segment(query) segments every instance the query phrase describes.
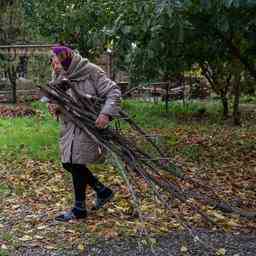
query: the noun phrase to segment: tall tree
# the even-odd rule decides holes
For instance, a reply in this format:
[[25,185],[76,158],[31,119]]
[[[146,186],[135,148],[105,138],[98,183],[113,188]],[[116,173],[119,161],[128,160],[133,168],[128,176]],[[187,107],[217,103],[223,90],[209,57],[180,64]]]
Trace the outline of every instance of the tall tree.
[[224,0],[214,1],[210,0],[208,1],[191,1],[186,10],[185,15],[187,19],[192,25],[194,31],[191,38],[194,42],[195,48],[189,46],[188,53],[193,56],[194,60],[201,63],[206,61],[212,67],[213,73],[212,82],[213,88],[218,88],[219,94],[223,102],[224,114],[227,114],[227,87],[231,88],[233,84],[232,90],[234,94],[233,115],[235,125],[240,123],[239,116],[239,100],[241,88],[240,87],[241,77],[244,72],[249,72],[252,77],[256,78],[256,70],[255,66],[256,54],[255,42],[256,34],[256,24],[255,19],[256,5],[255,1],[238,1],[232,0],[228,1]]
[[234,80],[239,81],[234,77],[237,73],[237,59],[239,63],[240,75],[245,69],[252,77],[256,78],[255,66],[256,52],[255,44],[256,34],[256,23],[255,19],[256,7],[256,2],[252,0],[137,0],[130,1],[122,0],[117,1],[111,0],[89,0],[85,1],[73,0],[62,0],[50,1],[28,0],[23,2],[32,29],[36,29],[41,34],[50,38],[54,41],[64,41],[73,44],[86,56],[91,57],[99,55],[105,48],[111,47],[114,51],[117,66],[127,71],[136,80],[162,79],[167,80],[173,75],[190,68],[192,64],[199,63],[202,67],[206,62],[215,75],[211,80],[216,92],[221,96],[224,108],[224,113],[227,113],[227,88],[234,84]]
[[108,25],[112,23],[114,19],[114,13],[115,7],[118,3],[118,1],[110,0],[78,1],[80,0],[58,0],[54,1],[48,0],[43,1],[33,0],[24,1],[24,6],[26,13],[26,17],[32,31],[36,31],[53,42],[65,42],[72,45],[81,51],[82,54],[91,57],[97,56],[104,51],[108,41],[107,36]]

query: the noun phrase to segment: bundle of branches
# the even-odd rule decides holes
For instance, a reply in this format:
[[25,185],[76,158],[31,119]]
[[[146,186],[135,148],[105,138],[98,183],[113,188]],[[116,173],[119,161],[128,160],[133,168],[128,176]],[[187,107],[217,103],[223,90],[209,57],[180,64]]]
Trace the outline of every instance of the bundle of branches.
[[[130,125],[131,128],[151,146],[154,150],[147,152],[127,136],[120,131],[110,126],[103,129],[96,129],[95,122],[101,110],[104,99],[88,95],[81,97],[72,83],[72,81],[65,81],[50,83],[45,87],[40,87],[41,91],[53,102],[58,104],[61,108],[62,113],[83,131],[89,135],[93,140],[107,150],[115,161],[126,181],[136,206],[139,204],[134,189],[139,176],[151,187],[157,199],[167,207],[171,209],[171,204],[174,199],[186,204],[196,213],[201,215],[207,224],[214,225],[214,221],[202,210],[202,206],[209,205],[228,213],[236,213],[245,217],[255,218],[256,214],[242,211],[240,209],[233,207],[228,203],[218,197],[214,190],[197,180],[185,174],[180,166],[176,165],[170,160],[156,143],[148,136],[144,130],[139,127],[127,113],[122,110],[119,111],[120,118]],[[189,225],[180,213],[179,216],[175,215],[182,225],[187,227],[191,231]],[[188,184],[191,189],[184,191],[178,184],[179,180]],[[76,100],[65,92],[72,87]]]

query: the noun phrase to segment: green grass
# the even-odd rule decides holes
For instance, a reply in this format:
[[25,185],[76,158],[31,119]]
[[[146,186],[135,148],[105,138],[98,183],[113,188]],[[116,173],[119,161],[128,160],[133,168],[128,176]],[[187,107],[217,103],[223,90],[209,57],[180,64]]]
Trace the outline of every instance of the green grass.
[[6,184],[0,183],[0,198],[2,198],[10,193],[10,189],[9,188]]
[[246,104],[247,103],[252,104],[256,104],[256,96],[247,95],[243,95],[242,97],[241,95],[240,101],[242,104]]
[[0,256],[8,256],[9,254],[5,251],[1,249],[0,250]]
[[145,128],[169,128],[173,127],[177,125],[177,121],[183,118],[199,114],[203,111],[203,112],[207,113],[210,119],[208,120],[212,123],[220,122],[220,117],[219,113],[221,109],[220,105],[215,101],[204,102],[196,101],[191,101],[184,104],[182,101],[169,102],[169,107],[167,113],[165,109],[165,104],[162,102],[156,104],[142,101],[129,100],[123,102],[123,107],[137,122],[141,126]]
[[[21,159],[25,157],[37,160],[59,160],[59,156],[58,133],[59,135],[58,123],[50,115],[45,104],[37,102],[32,104],[34,108],[40,111],[40,114],[33,117],[15,118],[10,118],[0,119],[0,155],[5,159]],[[213,101],[207,103],[194,101],[184,105],[183,102],[173,102],[169,103],[169,110],[166,114],[164,103],[159,103],[157,104],[133,100],[123,101],[123,107],[136,121],[142,128],[172,128],[176,126],[178,118],[182,118],[188,116],[198,113],[204,109],[205,113],[209,113],[214,117],[218,116],[219,106]],[[187,152],[188,154],[192,154],[191,152]],[[127,127],[125,124],[123,127]]]
[[188,160],[193,161],[198,161],[200,156],[200,146],[198,145],[187,145],[187,146],[181,149],[180,153],[188,159]]
[[41,110],[41,115],[30,118],[12,118],[0,119],[0,149],[1,155],[5,156],[6,159],[19,158],[27,154],[30,158],[34,159],[47,160],[45,159],[53,160],[58,158],[58,123],[53,119],[50,116],[46,111],[46,107],[41,104],[37,104],[33,106],[37,109]]

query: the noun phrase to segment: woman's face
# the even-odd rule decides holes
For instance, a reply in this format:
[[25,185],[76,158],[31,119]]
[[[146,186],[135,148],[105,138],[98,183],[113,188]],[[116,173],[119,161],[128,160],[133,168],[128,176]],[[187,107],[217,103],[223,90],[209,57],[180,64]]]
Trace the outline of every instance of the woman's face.
[[51,65],[53,69],[53,71],[57,74],[59,74],[61,71],[63,69],[61,64],[57,56],[55,55],[53,55],[51,59]]

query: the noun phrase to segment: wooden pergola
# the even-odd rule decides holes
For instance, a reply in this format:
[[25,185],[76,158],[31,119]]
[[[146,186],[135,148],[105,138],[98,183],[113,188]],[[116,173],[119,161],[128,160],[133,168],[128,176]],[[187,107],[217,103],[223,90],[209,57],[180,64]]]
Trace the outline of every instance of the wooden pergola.
[[43,44],[22,44],[4,45],[0,45],[0,54],[10,56],[21,56],[25,55],[29,56],[34,55],[49,55],[50,53],[50,49],[55,45],[51,44],[47,44],[41,43]]
[[[5,60],[11,64],[7,66],[6,74],[7,73],[8,74],[8,78],[11,84],[11,101],[7,99],[7,102],[11,102],[15,103],[17,100],[17,93],[16,84],[17,76],[16,65],[17,59],[21,59],[22,57],[27,58],[29,58],[33,56],[48,56],[50,55],[50,51],[54,44],[42,43],[31,43],[27,44],[18,44],[0,45],[0,54],[4,59]],[[2,94],[10,95],[9,91],[2,91],[1,93],[1,97],[5,98]],[[30,94],[28,93],[30,92],[25,92],[26,93]]]
[[[51,48],[57,44],[41,43],[31,43],[27,44],[16,44],[4,45],[0,45],[0,55],[2,55],[7,61],[11,63],[16,61],[19,58],[25,57],[28,58],[36,56],[50,56],[51,52]],[[96,64],[97,64],[102,67],[110,78],[114,77],[113,76],[112,63],[112,58],[111,54],[106,52],[106,53],[101,56],[96,60]],[[12,102],[16,102],[16,81],[17,77],[15,73],[15,68],[12,67],[12,69],[9,68],[8,75],[10,81],[12,85]]]

